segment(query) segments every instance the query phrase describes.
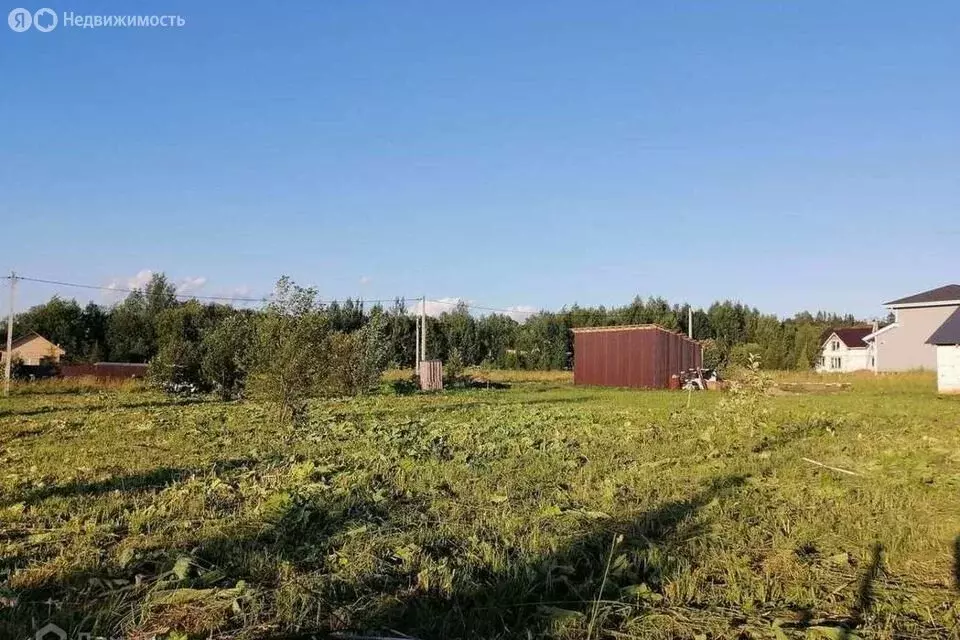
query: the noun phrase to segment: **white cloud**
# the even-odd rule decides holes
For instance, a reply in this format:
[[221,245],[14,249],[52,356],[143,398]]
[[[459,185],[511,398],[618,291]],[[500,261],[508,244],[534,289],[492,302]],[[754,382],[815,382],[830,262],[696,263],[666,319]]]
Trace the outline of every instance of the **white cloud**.
[[517,305],[513,306],[507,307],[507,315],[519,323],[523,323],[532,315],[538,312],[538,308],[528,305]]
[[127,291],[138,289],[143,289],[154,275],[154,271],[150,269],[143,269],[133,276],[113,278],[105,287],[110,291],[105,291],[103,295],[104,301],[109,304],[115,303],[124,299],[127,295]]
[[194,294],[200,291],[204,287],[207,282],[207,278],[202,276],[196,277],[187,277],[181,280],[176,286],[176,292],[181,295],[185,295]]
[[425,314],[431,317],[436,317],[445,312],[451,312],[456,310],[458,304],[462,302],[470,304],[469,302],[459,297],[445,297],[435,300],[426,300],[425,304],[420,301],[416,301],[412,306],[408,307],[409,313],[419,315],[422,309],[425,305]]
[[125,278],[115,278],[106,286],[110,289],[125,289],[130,290],[137,289],[141,289],[147,285],[154,274],[154,271],[150,269],[143,269],[133,276]]
[[[501,313],[510,317],[519,323],[523,323],[532,315],[539,312],[539,308],[529,305],[518,305],[508,307],[502,310],[493,310],[482,305],[478,308],[470,307],[473,301],[458,297],[445,297],[426,301],[426,315],[436,317],[445,312],[452,312],[456,310],[458,305],[462,303],[467,305],[470,312],[475,315],[485,315],[493,313]],[[408,306],[408,312],[412,314],[419,314],[424,303],[415,300],[414,303]]]
[[251,299],[257,297],[249,286],[243,285],[233,288],[225,292],[221,291],[213,295],[225,298],[222,302],[229,304],[252,305],[260,303],[261,300],[252,301]]
[[374,279],[370,276],[366,276],[366,275],[360,278],[359,282],[361,285],[365,285],[370,284],[373,280]]
[[[183,299],[196,295],[201,295],[219,298],[223,298],[222,302],[229,304],[254,304],[247,299],[256,297],[249,286],[243,285],[231,288],[219,288],[207,293],[208,278],[204,276],[189,276],[179,279],[175,284],[175,292]],[[128,291],[145,288],[157,271],[150,269],[142,269],[133,276],[112,278],[107,284],[103,296],[104,304],[114,304],[120,302],[128,295]]]

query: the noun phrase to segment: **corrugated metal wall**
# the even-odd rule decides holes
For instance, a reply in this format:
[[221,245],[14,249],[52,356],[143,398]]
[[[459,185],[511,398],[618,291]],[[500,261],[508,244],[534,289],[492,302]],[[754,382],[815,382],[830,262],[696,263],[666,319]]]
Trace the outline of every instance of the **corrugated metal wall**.
[[116,363],[97,363],[95,364],[76,364],[60,366],[60,376],[66,378],[90,376],[101,378],[123,379],[130,378],[145,378],[148,372],[148,364]]
[[701,366],[701,346],[682,335],[654,326],[637,327],[608,327],[574,331],[574,384],[643,388],[668,388],[670,376],[693,367]]

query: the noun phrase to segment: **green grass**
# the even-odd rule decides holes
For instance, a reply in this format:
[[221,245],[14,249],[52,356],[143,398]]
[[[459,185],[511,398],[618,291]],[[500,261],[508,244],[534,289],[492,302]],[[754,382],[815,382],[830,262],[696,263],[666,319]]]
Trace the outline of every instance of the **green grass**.
[[[763,397],[576,388],[566,376],[510,377],[511,388],[314,402],[309,426],[277,425],[269,409],[251,402],[179,401],[146,390],[27,387],[0,402],[0,638],[22,638],[48,617],[70,630],[139,637],[289,638],[332,633],[415,638],[957,638],[960,615],[954,554],[960,527],[960,398],[936,398],[931,375],[851,376],[849,388],[805,386]],[[803,459],[856,473],[834,471]]]

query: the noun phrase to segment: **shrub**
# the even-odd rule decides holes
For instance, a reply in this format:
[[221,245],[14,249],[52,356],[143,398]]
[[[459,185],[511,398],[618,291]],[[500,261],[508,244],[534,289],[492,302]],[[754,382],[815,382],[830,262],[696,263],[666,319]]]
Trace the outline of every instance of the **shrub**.
[[718,369],[722,367],[723,363],[723,353],[717,341],[712,339],[707,339],[702,341],[703,355],[703,367],[710,369]]
[[206,389],[208,385],[201,372],[202,351],[201,338],[207,323],[203,307],[194,300],[181,305],[165,309],[158,314],[156,329],[157,353],[150,361],[148,376],[151,382],[169,390],[179,391],[185,389],[197,390]]
[[[10,377],[11,381],[18,380],[25,380],[29,379],[29,370],[19,355],[15,354],[10,363]],[[5,368],[5,361],[3,367]]]
[[221,398],[225,400],[236,398],[242,394],[247,378],[249,359],[251,323],[245,316],[238,313],[227,318],[214,328],[205,333],[202,340],[202,354],[201,369],[204,379],[208,381]]
[[278,282],[271,300],[255,319],[251,349],[251,375],[248,385],[253,395],[277,406],[280,419],[297,421],[306,417],[307,399],[321,389],[327,370],[329,324],[318,302],[316,289],[299,287],[285,275]]
[[760,345],[755,343],[746,343],[733,346],[730,350],[729,355],[729,365],[736,367],[749,367],[752,361],[752,357],[760,355],[761,349]]
[[761,362],[758,356],[750,353],[746,366],[737,369],[735,376],[729,380],[729,389],[718,404],[715,415],[718,426],[728,429],[732,427],[739,431],[747,431],[752,439],[758,430],[762,435],[768,428],[770,410],[766,397],[774,384],[773,379],[761,369]]
[[381,314],[374,314],[366,325],[354,332],[349,334],[338,332],[331,335],[328,340],[330,356],[329,368],[325,378],[324,392],[333,395],[355,395],[364,393],[376,387],[387,364],[388,346],[385,335],[385,324]]

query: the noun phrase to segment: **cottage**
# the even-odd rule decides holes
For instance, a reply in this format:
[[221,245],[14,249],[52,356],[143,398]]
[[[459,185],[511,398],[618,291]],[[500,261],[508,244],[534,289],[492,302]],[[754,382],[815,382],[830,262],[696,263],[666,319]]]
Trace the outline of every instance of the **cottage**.
[[594,327],[573,329],[574,337],[574,383],[578,385],[593,385],[642,388],[667,388],[672,375],[702,365],[701,345],[681,334],[670,331],[656,325],[624,326]]
[[[14,361],[19,359],[23,364],[35,366],[43,364],[57,364],[66,352],[57,345],[35,332],[32,332],[13,340],[11,350]],[[0,363],[6,362],[5,344],[0,347],[4,349],[0,354]]]
[[874,358],[871,345],[864,341],[864,338],[873,333],[873,329],[869,327],[849,327],[832,329],[825,333],[826,337],[821,344],[822,350],[816,369],[820,372],[847,372],[870,369],[874,366]]
[[863,338],[866,343],[872,347],[874,360],[873,370],[881,372],[902,371],[914,369],[936,370],[938,358],[937,347],[928,343],[928,338],[960,308],[960,284],[952,284],[884,303],[895,315],[895,322]]
[[960,393],[960,309],[957,309],[930,337],[926,342],[936,348],[938,391],[942,393]]

